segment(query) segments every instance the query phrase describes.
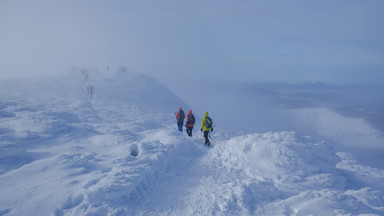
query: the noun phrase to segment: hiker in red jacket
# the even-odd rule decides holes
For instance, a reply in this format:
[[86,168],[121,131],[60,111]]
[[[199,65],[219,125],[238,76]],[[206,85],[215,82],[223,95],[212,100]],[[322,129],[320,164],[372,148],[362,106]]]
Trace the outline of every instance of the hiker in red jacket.
[[188,135],[188,136],[192,136],[192,130],[194,126],[195,122],[195,118],[194,115],[193,115],[191,110],[188,111],[188,112],[186,124],[186,131]]

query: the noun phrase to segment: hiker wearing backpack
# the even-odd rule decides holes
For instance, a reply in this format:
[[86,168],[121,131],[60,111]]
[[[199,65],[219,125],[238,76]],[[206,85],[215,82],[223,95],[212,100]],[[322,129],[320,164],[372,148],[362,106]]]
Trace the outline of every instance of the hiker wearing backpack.
[[212,130],[213,132],[213,123],[212,119],[208,116],[208,112],[205,112],[204,114],[204,118],[202,120],[202,124],[201,129],[202,133],[204,130],[205,145],[211,146],[210,145],[209,134]]
[[183,112],[182,108],[179,108],[179,110],[176,114],[177,123],[178,127],[178,130],[182,132],[183,124],[185,116],[184,112]]
[[188,135],[188,136],[192,136],[192,130],[194,126],[195,122],[195,118],[194,115],[193,115],[191,110],[189,110],[188,113],[186,123],[186,131]]

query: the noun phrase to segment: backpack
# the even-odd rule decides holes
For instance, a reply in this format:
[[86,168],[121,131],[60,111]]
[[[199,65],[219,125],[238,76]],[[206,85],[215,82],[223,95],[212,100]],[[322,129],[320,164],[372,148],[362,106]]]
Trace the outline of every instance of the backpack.
[[181,109],[178,113],[178,116],[177,120],[179,121],[183,121],[184,119],[184,113]]
[[206,118],[205,127],[209,129],[211,129],[213,125],[213,122],[211,118],[207,116]]
[[189,114],[188,117],[189,115],[189,120],[188,124],[195,124],[195,119],[193,114]]

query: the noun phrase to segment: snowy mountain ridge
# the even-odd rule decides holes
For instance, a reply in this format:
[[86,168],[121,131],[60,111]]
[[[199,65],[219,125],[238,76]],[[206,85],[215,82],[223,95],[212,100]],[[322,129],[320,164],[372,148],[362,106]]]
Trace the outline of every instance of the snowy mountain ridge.
[[[0,90],[0,182],[1,188],[0,215],[384,215],[384,170],[362,164],[347,152],[337,152],[326,142],[313,140],[293,132],[284,131],[233,136],[225,131],[215,130],[212,136],[213,144],[211,148],[205,148],[200,130],[199,118],[192,138],[176,131],[174,112],[179,106],[188,107],[169,90],[156,81],[145,76],[128,73],[118,73],[105,75],[97,74],[85,81],[81,76],[40,79],[1,81]],[[91,83],[96,93],[91,101],[85,87]]]

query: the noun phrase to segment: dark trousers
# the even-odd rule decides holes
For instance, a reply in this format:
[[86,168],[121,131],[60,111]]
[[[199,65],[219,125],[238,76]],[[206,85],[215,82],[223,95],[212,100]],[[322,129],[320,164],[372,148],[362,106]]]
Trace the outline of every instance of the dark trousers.
[[179,121],[177,122],[178,128],[178,130],[182,132],[183,122],[184,121]]
[[209,133],[211,131],[204,131],[205,144],[207,145],[211,145],[210,144],[209,137],[208,139]]
[[193,127],[188,127],[187,125],[186,129],[186,133],[187,131],[188,136],[192,136],[192,131]]

